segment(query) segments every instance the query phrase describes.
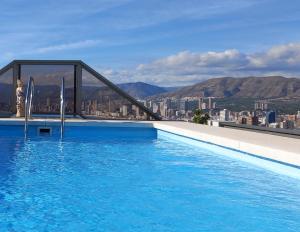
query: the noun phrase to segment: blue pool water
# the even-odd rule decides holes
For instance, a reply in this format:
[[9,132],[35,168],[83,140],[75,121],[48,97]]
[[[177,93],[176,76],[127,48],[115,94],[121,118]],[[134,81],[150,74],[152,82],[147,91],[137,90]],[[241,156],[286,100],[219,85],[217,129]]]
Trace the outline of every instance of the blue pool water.
[[300,231],[300,181],[266,170],[207,149],[182,143],[163,136],[157,137],[157,133],[154,129],[136,128],[105,128],[87,127],[67,128],[65,139],[61,141],[58,137],[58,128],[54,129],[52,136],[36,136],[36,128],[32,128],[28,140],[24,140],[21,127],[0,127],[0,231],[181,231],[279,231]]

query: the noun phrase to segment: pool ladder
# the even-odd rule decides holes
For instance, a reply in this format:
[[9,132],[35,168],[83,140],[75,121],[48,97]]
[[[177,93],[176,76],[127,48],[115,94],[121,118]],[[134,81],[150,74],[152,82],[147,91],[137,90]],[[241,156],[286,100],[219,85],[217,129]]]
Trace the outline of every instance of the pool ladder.
[[[34,93],[34,81],[33,77],[30,77],[28,82],[26,95],[25,102],[25,123],[24,130],[25,138],[27,137],[28,131],[28,122],[32,115],[32,105]],[[62,138],[64,133],[65,115],[65,81],[63,76],[61,82],[60,101],[60,126],[61,138]]]

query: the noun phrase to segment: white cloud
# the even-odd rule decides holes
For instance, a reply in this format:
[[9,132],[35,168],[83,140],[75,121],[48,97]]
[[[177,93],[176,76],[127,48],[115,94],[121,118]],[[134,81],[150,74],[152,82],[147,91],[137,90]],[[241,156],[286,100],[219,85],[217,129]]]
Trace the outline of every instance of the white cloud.
[[299,63],[300,65],[300,43],[291,43],[284,45],[276,46],[268,50],[267,52],[263,53],[256,54],[250,58],[251,63],[252,67],[266,68],[267,69],[275,71],[280,71],[277,69],[286,70],[300,70]]
[[103,41],[99,40],[82,40],[84,41],[79,41],[77,42],[54,45],[46,47],[42,47],[35,50],[34,53],[46,53],[56,51],[70,50],[91,47],[95,46],[101,43]]
[[188,51],[184,51],[174,55],[155,60],[153,62],[139,65],[132,71],[127,70],[117,71],[110,70],[108,77],[117,82],[129,82],[142,81],[154,84],[169,86],[184,85],[191,84],[205,80],[209,78],[227,76],[242,77],[254,75],[262,76],[271,75],[282,75],[290,77],[300,77],[300,43],[291,43],[289,44],[275,46],[264,52],[248,54],[232,49],[219,52],[215,52],[211,51],[202,53],[195,53]]

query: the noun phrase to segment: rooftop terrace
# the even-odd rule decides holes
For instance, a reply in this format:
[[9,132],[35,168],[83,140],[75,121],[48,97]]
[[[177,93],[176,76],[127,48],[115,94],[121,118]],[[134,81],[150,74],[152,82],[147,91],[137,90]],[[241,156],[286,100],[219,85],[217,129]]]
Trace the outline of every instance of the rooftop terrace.
[[[25,88],[30,77],[34,78],[35,86],[33,102],[33,111],[34,117],[30,121],[30,125],[41,125],[46,126],[55,125],[59,125],[60,121],[57,117],[60,109],[60,81],[63,76],[66,81],[66,86],[65,97],[66,121],[65,125],[80,126],[117,126],[134,127],[138,126],[147,127],[153,127],[163,131],[228,148],[240,151],[267,159],[273,160],[297,167],[300,167],[300,140],[298,136],[290,137],[283,137],[281,133],[273,134],[260,133],[260,130],[252,131],[244,130],[250,128],[239,128],[239,130],[231,128],[205,126],[186,122],[158,121],[161,119],[144,105],[123,91],[89,66],[81,61],[74,60],[64,61],[46,60],[42,61],[26,60],[15,60],[0,70],[0,116],[3,117],[0,121],[0,125],[24,125],[24,118],[15,118],[16,110],[16,87],[18,79],[24,82]],[[116,119],[120,121],[106,121]],[[127,120],[135,120],[131,122]],[[269,133],[273,131],[266,131]]]

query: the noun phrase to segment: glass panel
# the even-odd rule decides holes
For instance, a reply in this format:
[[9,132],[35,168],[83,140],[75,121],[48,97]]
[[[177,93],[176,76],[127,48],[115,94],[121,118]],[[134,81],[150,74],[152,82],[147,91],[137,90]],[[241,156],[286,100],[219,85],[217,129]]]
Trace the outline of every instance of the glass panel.
[[74,114],[74,66],[72,65],[21,65],[21,78],[26,86],[31,75],[34,79],[35,85],[35,89],[33,103],[33,113],[48,113],[59,114],[60,110],[60,98],[61,78],[64,77],[65,79],[65,91],[66,113],[69,114]]
[[135,105],[130,102],[125,98],[109,87],[87,71],[83,68],[82,75],[82,105],[81,110],[83,115],[89,117],[94,117],[102,119],[114,119],[137,120],[147,120],[147,114],[139,107]]
[[14,70],[10,69],[8,71],[1,75],[0,76],[0,113],[1,115],[5,115],[10,114],[11,110],[12,103],[11,101],[11,97],[13,93],[13,71]]

